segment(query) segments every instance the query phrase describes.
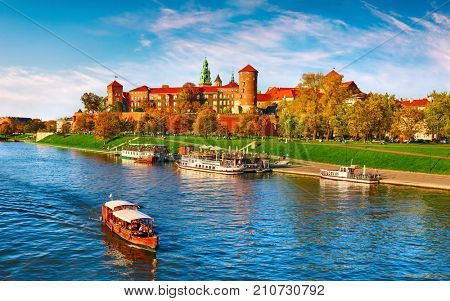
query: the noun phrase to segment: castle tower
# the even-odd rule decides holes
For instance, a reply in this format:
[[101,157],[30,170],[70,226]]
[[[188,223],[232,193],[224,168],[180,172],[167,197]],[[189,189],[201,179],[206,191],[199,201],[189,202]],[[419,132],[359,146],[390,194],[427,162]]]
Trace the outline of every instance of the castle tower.
[[201,72],[199,86],[211,86],[211,80],[210,71],[208,66],[208,62],[206,58],[205,59],[203,63],[202,71]]
[[115,80],[107,86],[107,107],[111,107],[115,106],[118,102],[122,102],[123,96],[123,86]]
[[232,71],[232,73],[230,83],[234,83],[235,81],[234,75],[234,71]]
[[239,105],[242,109],[243,114],[244,113],[257,106],[257,81],[258,71],[251,66],[252,65],[248,65],[239,71],[239,90],[237,96],[237,102],[235,102],[235,107]]
[[219,75],[220,74],[218,74],[214,82],[214,86],[222,86],[222,81]]

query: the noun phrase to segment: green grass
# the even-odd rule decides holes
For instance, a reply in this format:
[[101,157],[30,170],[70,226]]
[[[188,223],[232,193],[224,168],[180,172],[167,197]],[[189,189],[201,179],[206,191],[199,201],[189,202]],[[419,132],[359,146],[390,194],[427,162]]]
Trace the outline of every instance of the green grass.
[[[450,161],[447,159],[430,158],[419,156],[371,151],[371,149],[378,146],[370,146],[364,149],[354,149],[345,147],[334,146],[335,143],[309,143],[297,140],[287,143],[281,142],[276,138],[270,138],[260,141],[260,145],[256,148],[256,152],[262,152],[278,156],[286,155],[291,158],[309,161],[338,164],[348,164],[353,160],[354,164],[365,165],[372,168],[399,170],[418,172],[446,174],[450,174]],[[253,140],[247,138],[228,140],[212,137],[208,138],[196,137],[180,137],[171,137],[167,139],[199,144],[216,145],[227,149],[230,144],[232,149],[240,148],[250,143]],[[425,147],[421,144],[407,146],[407,151],[412,153],[416,152],[419,153],[433,150],[433,154],[445,156],[450,148],[447,146],[440,146],[437,151],[431,147]],[[366,147],[366,144],[361,144],[353,143],[348,146]],[[381,145],[377,147],[389,149],[386,145]]]
[[[385,145],[354,143],[349,143],[347,147],[338,146],[334,143],[307,142],[298,140],[285,143],[277,138],[267,138],[263,140],[259,140],[259,144],[254,151],[279,156],[285,155],[291,158],[309,161],[347,165],[353,160],[353,164],[365,165],[371,168],[387,169],[442,174],[450,174],[450,159],[431,158],[420,156],[414,156],[413,153],[424,154],[431,154],[444,157],[449,155],[450,146],[444,145],[435,145],[413,144],[406,145],[398,144],[389,144]],[[179,146],[188,144],[215,145],[224,148],[231,146],[232,149],[241,148],[254,140],[250,138],[239,138],[228,140],[215,137],[175,136],[168,136],[166,141],[153,137],[141,137],[131,143],[165,144],[176,154]],[[38,143],[58,146],[73,147],[95,150],[105,150],[110,147],[120,144],[132,138],[132,136],[121,137],[109,142],[105,146],[102,141],[97,141],[93,135],[72,135],[65,137],[58,135],[51,135]],[[373,151],[373,149],[380,150],[396,150],[410,153],[412,155]],[[352,149],[351,146],[363,147],[365,149]]]
[[59,135],[55,134],[47,137],[37,143],[44,144],[56,146],[69,147],[80,148],[90,150],[102,150],[104,151],[108,149],[108,146],[111,147],[118,145],[130,139],[130,136],[126,136],[115,139],[106,143],[106,144],[102,141],[97,140],[93,135],[85,135],[75,134],[67,136]]

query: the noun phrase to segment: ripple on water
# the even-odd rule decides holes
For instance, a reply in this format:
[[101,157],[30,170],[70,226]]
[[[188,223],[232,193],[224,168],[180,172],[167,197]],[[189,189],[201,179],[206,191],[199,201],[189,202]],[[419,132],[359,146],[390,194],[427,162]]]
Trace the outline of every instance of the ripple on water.
[[[0,229],[3,233],[0,248],[0,278],[18,280],[318,280],[355,280],[428,279],[449,280],[449,234],[450,196],[444,192],[387,186],[373,187],[308,178],[274,175],[247,175],[235,177],[176,170],[172,165],[150,166],[128,165],[115,158],[18,143],[0,143],[0,162],[2,169],[0,180]],[[137,202],[142,206],[142,210],[155,218],[155,226],[160,236],[160,248],[154,253],[128,244],[109,232],[99,221],[101,206],[111,192],[118,198]]]

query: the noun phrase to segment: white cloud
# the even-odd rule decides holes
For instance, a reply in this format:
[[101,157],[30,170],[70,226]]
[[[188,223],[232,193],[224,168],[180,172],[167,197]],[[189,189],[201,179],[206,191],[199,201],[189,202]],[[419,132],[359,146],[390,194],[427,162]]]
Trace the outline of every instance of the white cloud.
[[[400,29],[404,31],[411,31],[412,29],[411,27],[393,16],[389,14],[383,12],[374,6],[364,1],[363,0],[364,5],[372,12],[372,14],[376,16],[387,23],[395,26]],[[399,16],[398,14],[395,15]]]
[[86,71],[69,71],[48,73],[34,68],[16,67],[9,67],[7,68],[0,68],[0,110],[0,116],[40,117],[46,119],[52,119],[64,116],[71,116],[77,109],[82,107],[80,98],[83,93],[89,91],[104,94],[101,90],[105,90],[105,78],[96,74],[91,74]]

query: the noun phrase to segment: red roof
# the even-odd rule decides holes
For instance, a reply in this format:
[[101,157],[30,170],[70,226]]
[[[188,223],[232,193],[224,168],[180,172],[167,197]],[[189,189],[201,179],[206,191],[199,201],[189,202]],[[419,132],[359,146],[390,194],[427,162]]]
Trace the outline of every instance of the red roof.
[[148,91],[149,87],[145,85],[142,86],[129,91],[130,92],[144,91]]
[[240,86],[235,82],[230,82],[229,84],[222,86],[218,87],[221,88],[237,88]]
[[248,63],[248,65],[244,67],[244,68],[239,71],[239,73],[242,72],[258,72],[257,70],[250,65]]
[[271,101],[271,95],[266,93],[264,94],[257,94],[257,101],[260,102],[266,102]]
[[171,93],[175,94],[180,92],[182,88],[183,87],[166,87],[164,88],[150,88],[150,94],[160,94]]
[[411,100],[407,100],[401,101],[401,103],[403,106],[412,107],[423,107],[427,106],[430,102],[427,98],[423,98],[421,99]]
[[265,93],[271,95],[271,99],[274,100],[282,100],[286,98],[295,98],[297,90],[296,88],[288,88],[274,87],[270,87]]
[[346,86],[351,86],[349,85],[355,84],[354,81],[351,81],[347,82],[343,82],[342,84]]
[[327,74],[324,76],[327,77],[333,75],[337,75],[342,77],[344,76],[340,74],[334,70],[331,71]]
[[114,80],[113,82],[108,85],[108,87],[111,86],[119,87],[123,87],[121,84]]

